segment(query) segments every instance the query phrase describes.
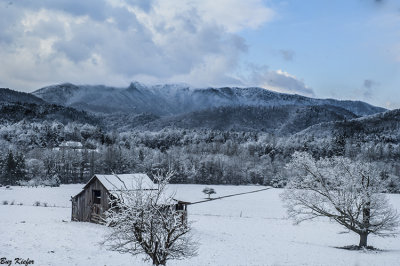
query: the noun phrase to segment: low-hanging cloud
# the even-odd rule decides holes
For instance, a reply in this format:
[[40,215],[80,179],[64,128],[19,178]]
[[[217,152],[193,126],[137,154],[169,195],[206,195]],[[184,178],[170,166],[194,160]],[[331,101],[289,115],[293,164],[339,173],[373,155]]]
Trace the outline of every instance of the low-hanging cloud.
[[297,78],[296,76],[292,75],[285,71],[281,70],[271,70],[266,66],[259,66],[252,64],[248,64],[249,72],[247,78],[243,78],[245,81],[245,85],[250,84],[261,87],[271,90],[284,93],[295,94],[299,94],[311,97],[315,97],[314,90],[306,85],[303,80]]
[[371,79],[365,79],[363,82],[363,83],[360,93],[361,91],[361,93],[365,99],[371,99],[376,90],[379,86],[379,82],[375,81]]

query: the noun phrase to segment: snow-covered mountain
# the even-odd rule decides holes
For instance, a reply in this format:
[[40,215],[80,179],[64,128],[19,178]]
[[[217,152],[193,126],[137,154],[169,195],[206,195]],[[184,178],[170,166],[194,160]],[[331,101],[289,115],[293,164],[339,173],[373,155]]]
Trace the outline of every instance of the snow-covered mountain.
[[54,121],[58,121],[64,123],[72,122],[73,121],[82,123],[99,124],[100,120],[94,116],[84,111],[80,111],[70,107],[66,107],[61,105],[51,104],[31,94],[22,92],[15,91],[8,89],[0,89],[0,124],[9,122],[10,123],[15,123],[23,120],[33,122]]
[[218,107],[227,106],[254,106],[261,107],[284,106],[324,106],[328,105],[342,108],[358,116],[369,115],[385,111],[385,109],[380,107],[376,107],[360,101],[342,101],[331,99],[318,99],[297,95],[286,94],[274,92],[261,88],[254,87],[248,88],[225,87],[221,88],[193,88],[182,85],[163,85],[147,86],[136,82],[130,84],[129,88],[120,88],[101,86],[75,85],[68,83],[50,86],[37,90],[32,94],[48,102],[73,107],[82,110],[100,113],[112,113],[116,112],[133,113],[139,114],[144,113],[151,113],[155,115],[166,117],[166,116],[182,114]]
[[282,135],[293,134],[318,123],[334,121],[340,121],[357,117],[353,113],[342,108],[329,105],[311,106],[305,106],[286,105],[282,106],[275,106],[271,107],[261,106],[227,106],[212,108],[174,116],[164,117],[150,122],[138,128],[156,131],[166,128],[179,128],[190,129],[197,128],[227,131],[231,130],[238,131],[260,131]]
[[45,101],[38,97],[29,93],[27,93],[16,91],[6,88],[0,88],[0,103],[26,103],[43,104],[46,102]]
[[370,138],[379,139],[384,142],[396,142],[400,140],[400,109],[396,109],[368,116],[347,120],[334,120],[317,124],[306,129],[298,133],[297,136],[310,136],[319,137],[336,136],[341,135],[347,138],[357,136],[365,138],[372,137]]
[[261,88],[209,88],[197,89],[182,85],[168,85],[146,86],[136,82],[131,84],[128,88],[120,88],[101,86],[79,86],[68,83],[46,87],[29,94],[5,89],[0,90],[0,100],[2,120],[16,122],[23,119],[32,121],[51,120],[58,120],[63,122],[76,121],[97,125],[109,130],[129,131],[133,129],[152,130],[159,130],[165,128],[175,128],[192,129],[197,128],[221,130],[254,131],[260,131],[283,135],[294,134],[322,123],[325,127],[339,121],[349,121],[353,119],[383,112],[384,108],[376,107],[360,101],[342,101],[331,99],[318,99],[269,91]]

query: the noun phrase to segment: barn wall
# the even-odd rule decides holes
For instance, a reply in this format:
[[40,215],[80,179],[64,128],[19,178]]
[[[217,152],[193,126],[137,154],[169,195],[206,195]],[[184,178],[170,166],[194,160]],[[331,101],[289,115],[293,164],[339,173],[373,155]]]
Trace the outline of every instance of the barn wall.
[[73,198],[72,199],[72,219],[70,220],[77,221],[85,221],[85,213],[86,215],[85,206],[85,193],[81,193]]
[[[105,211],[109,209],[109,195],[110,195],[108,191],[97,178],[93,178],[92,180],[81,193],[72,198],[72,214],[71,221],[95,222],[99,222],[95,216],[103,216]],[[178,202],[175,207],[183,212],[182,220],[183,224],[187,222],[187,203],[183,202]],[[92,204],[92,190],[101,190],[101,204]],[[94,211],[98,215],[92,215]]]
[[[97,178],[94,178],[91,183],[89,183],[82,193],[79,194],[72,199],[72,220],[77,221],[81,221],[90,222],[92,217],[92,212],[96,212],[96,214],[102,216],[109,207],[109,201],[108,196],[109,194],[106,188],[99,182]],[[101,190],[101,204],[93,204],[92,199],[92,190]]]

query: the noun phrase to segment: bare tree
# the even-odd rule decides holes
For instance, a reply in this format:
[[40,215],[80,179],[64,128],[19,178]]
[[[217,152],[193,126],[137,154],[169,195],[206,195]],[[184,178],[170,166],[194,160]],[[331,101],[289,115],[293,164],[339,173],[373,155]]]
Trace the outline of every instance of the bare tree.
[[205,187],[202,192],[207,195],[208,195],[208,199],[210,199],[211,195],[212,194],[216,194],[216,192],[213,188]]
[[396,229],[399,224],[399,217],[390,205],[385,195],[381,193],[385,185],[378,172],[371,164],[352,161],[343,157],[337,157],[315,160],[307,153],[296,152],[293,156],[292,161],[287,165],[287,169],[293,174],[292,178],[289,182],[285,191],[282,195],[290,217],[294,218],[297,223],[318,217],[328,217],[348,229],[360,235],[359,247],[366,247],[368,234],[374,234],[380,236],[392,236],[397,234]]
[[191,230],[191,223],[186,220],[186,214],[181,211],[176,210],[173,195],[166,195],[166,186],[172,174],[168,174],[166,177],[159,175],[154,176],[157,182],[157,190],[143,190],[139,182],[136,190],[125,190],[120,192],[117,198],[112,200],[111,205],[106,218],[107,224],[111,227],[111,231],[106,237],[103,243],[111,250],[134,255],[145,254],[144,260],[151,260],[154,265],[166,265],[167,261],[173,259],[183,259],[197,255],[197,243],[192,239]]

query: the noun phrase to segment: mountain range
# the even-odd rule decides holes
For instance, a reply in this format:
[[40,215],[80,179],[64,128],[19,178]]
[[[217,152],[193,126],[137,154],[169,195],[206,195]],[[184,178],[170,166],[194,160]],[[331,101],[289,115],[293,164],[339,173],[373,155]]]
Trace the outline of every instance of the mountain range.
[[112,113],[117,112],[134,113],[138,114],[143,113],[150,113],[160,116],[168,116],[186,113],[224,106],[248,106],[267,107],[288,105],[299,106],[327,106],[329,105],[342,108],[351,112],[358,116],[368,115],[385,111],[384,108],[376,107],[360,101],[342,101],[331,99],[318,99],[297,95],[279,93],[256,87],[246,88],[227,87],[219,88],[193,88],[182,85],[164,85],[146,86],[140,83],[136,82],[131,84],[126,88],[120,88],[101,86],[89,86],[87,85],[79,86],[68,83],[50,86],[40,89],[32,93],[34,95],[50,103],[67,106],[86,111],[100,113]]
[[297,134],[299,136],[310,136],[319,137],[339,135],[347,137],[353,137],[356,135],[363,135],[373,140],[381,140],[381,141],[394,143],[400,141],[400,109],[397,109],[363,117],[347,120],[339,120],[320,123],[314,125],[304,130]]
[[[182,128],[186,129],[203,128],[218,130],[253,131],[262,131],[280,135],[303,134],[329,134],[333,131],[345,131],[370,128],[370,124],[379,124],[383,121],[396,129],[400,128],[398,121],[400,116],[398,110],[391,111],[359,101],[343,101],[332,99],[316,99],[303,96],[280,93],[256,87],[248,88],[227,87],[217,88],[194,88],[184,85],[162,85],[148,86],[135,82],[124,88],[109,87],[101,85],[76,85],[68,83],[49,86],[30,93],[17,92],[7,89],[0,89],[0,101],[2,121],[14,122],[20,119],[30,119],[35,121],[56,119],[65,122],[76,121],[94,124],[109,130],[127,131],[132,129],[143,130],[160,130],[164,128]],[[356,126],[360,124],[368,126]]]
[[63,123],[66,123],[74,121],[81,123],[100,124],[101,122],[97,117],[87,112],[60,105],[49,103],[34,95],[33,94],[15,91],[7,88],[0,88],[0,124],[5,123],[15,123],[23,120],[31,122],[53,121],[56,120]]

